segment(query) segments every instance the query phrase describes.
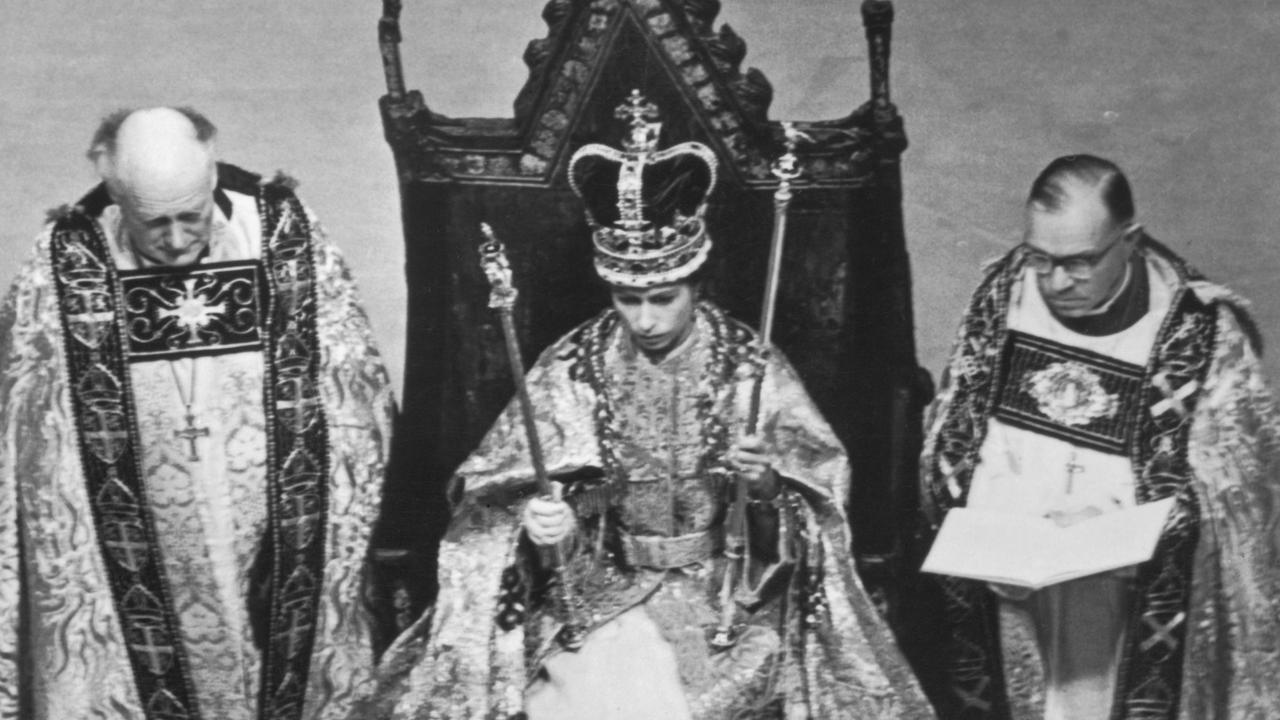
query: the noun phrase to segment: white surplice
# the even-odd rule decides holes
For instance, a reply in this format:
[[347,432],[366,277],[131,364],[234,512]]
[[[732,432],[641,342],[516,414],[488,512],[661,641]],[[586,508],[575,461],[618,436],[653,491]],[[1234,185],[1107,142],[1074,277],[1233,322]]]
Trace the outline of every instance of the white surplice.
[[[1040,648],[1044,674],[1046,720],[1075,720],[1109,716],[1129,603],[1128,572],[1118,571],[1059,584],[1024,597],[1002,590],[1001,615],[1006,631],[1033,633]],[[992,416],[971,485],[968,506],[1042,517],[1055,510],[1070,511],[1092,506],[1106,513],[1135,505],[1135,477],[1129,457],[1085,448],[1036,432],[1010,426]],[[1161,322],[1169,310],[1172,283],[1163,280],[1161,266],[1146,260],[1150,292],[1148,312],[1133,325],[1112,335],[1092,336],[1075,333],[1054,318],[1039,292],[1034,271],[1026,269],[1011,299],[1008,328],[1107,356],[1138,366],[1145,366]]]
[[[70,398],[48,230],[38,240],[33,258],[20,272],[0,317],[0,640],[0,719],[104,717],[142,719],[146,703],[138,695],[90,508]],[[127,365],[139,436],[139,463],[162,561],[201,718],[249,720],[258,714],[261,659],[250,618],[251,573],[267,528],[267,448],[263,351],[257,349],[196,358],[141,360]],[[308,720],[338,716],[368,688],[373,669],[371,620],[361,589],[370,535],[377,514],[389,441],[392,404],[390,385],[346,266],[337,250],[316,232],[310,258],[315,272],[317,344],[322,350],[319,389],[328,425],[329,475],[323,577],[302,717]],[[263,237],[255,196],[227,190],[231,211],[216,208],[207,263],[259,259]],[[120,230],[120,210],[112,204],[97,219],[117,270],[140,269]],[[193,445],[177,433],[188,427],[207,430]],[[191,401],[192,424],[186,423],[186,401]]]

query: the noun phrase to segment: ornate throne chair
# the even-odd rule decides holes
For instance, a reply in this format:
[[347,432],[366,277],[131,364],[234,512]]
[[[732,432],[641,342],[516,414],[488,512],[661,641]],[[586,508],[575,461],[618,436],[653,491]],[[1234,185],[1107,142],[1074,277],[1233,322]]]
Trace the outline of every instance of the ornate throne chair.
[[[386,136],[394,153],[401,191],[409,294],[406,378],[384,518],[376,539],[383,571],[407,588],[415,611],[434,591],[434,547],[447,522],[446,484],[452,470],[476,444],[513,393],[498,318],[487,308],[488,286],[476,258],[482,220],[506,242],[521,296],[517,320],[525,357],[531,359],[560,335],[605,307],[609,298],[592,271],[590,229],[565,177],[569,157],[584,143],[617,144],[626,127],[613,113],[634,87],[662,110],[664,147],[687,139],[706,143],[719,155],[721,178],[706,217],[718,249],[713,256],[711,295],[736,317],[753,324],[759,317],[773,214],[771,162],[782,152],[782,127],[767,116],[773,89],[760,71],[739,69],[747,47],[729,27],[713,28],[719,0],[550,0],[543,12],[549,31],[524,51],[530,78],[514,100],[514,118],[456,119],[432,111],[419,92],[406,90],[399,55],[401,2],[385,0],[380,37],[388,93],[380,100]],[[867,0],[861,5],[870,57],[871,98],[843,119],[796,123],[814,142],[800,147],[803,173],[792,201],[774,341],[787,354],[850,451],[857,488],[849,503],[863,574],[892,612],[899,550],[909,514],[919,442],[919,411],[931,391],[915,357],[909,268],[902,226],[899,158],[906,146],[901,119],[889,96],[888,68],[893,8],[888,0]]]

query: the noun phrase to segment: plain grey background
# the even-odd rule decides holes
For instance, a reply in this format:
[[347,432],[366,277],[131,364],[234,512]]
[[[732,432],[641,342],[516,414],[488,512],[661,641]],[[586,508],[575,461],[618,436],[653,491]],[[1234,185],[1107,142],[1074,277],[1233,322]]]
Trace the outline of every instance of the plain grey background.
[[[1149,229],[1211,275],[1253,299],[1264,335],[1274,343],[1280,316],[1280,248],[1274,240],[1280,211],[1280,1],[1269,0],[898,0],[892,63],[893,91],[912,141],[903,163],[906,229],[914,266],[917,337],[922,364],[937,376],[981,264],[1018,240],[1021,202],[1033,177],[1052,156],[1083,151],[1110,156],[1130,173],[1141,219]],[[380,345],[398,386],[403,365],[405,288],[398,190],[375,101],[384,91],[376,36],[378,0],[47,0],[4,2],[0,17],[0,285],[7,286],[27,255],[47,209],[76,199],[96,181],[82,155],[100,116],[120,106],[190,103],[219,125],[222,158],[265,174],[281,167],[301,180],[301,192],[345,251],[361,286]],[[528,40],[545,35],[541,0],[406,0],[402,18],[407,84],[423,92],[432,110],[454,116],[506,116],[527,72],[520,57]],[[857,3],[828,0],[724,0],[719,22],[729,22],[749,44],[745,65],[761,68],[776,86],[772,118],[819,119],[843,115],[868,97],[863,31]],[[1270,375],[1280,378],[1280,362],[1268,359]]]

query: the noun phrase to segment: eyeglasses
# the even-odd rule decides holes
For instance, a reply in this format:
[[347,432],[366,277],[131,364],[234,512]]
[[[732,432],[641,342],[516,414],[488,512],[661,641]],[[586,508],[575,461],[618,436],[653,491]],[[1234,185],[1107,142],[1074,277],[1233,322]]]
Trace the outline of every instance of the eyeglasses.
[[1060,257],[1055,257],[1024,244],[1026,264],[1040,277],[1051,275],[1056,267],[1061,267],[1070,279],[1081,280],[1090,278],[1101,260],[1135,229],[1131,226],[1125,226],[1103,249],[1090,253],[1083,253]]

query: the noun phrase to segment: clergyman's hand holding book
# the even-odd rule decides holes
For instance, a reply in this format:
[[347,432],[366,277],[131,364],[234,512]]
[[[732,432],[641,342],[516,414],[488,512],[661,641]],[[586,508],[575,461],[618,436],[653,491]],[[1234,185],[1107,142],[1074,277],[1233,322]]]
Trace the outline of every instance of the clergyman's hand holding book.
[[1090,518],[1063,528],[1050,519],[972,508],[954,508],[948,512],[922,568],[923,572],[960,577],[1033,589],[1038,589],[1075,579],[1139,564],[1151,558],[1175,499],[1167,498]]

